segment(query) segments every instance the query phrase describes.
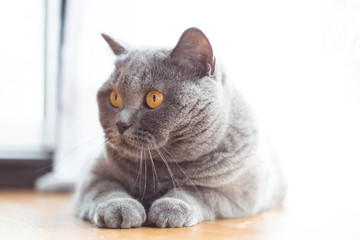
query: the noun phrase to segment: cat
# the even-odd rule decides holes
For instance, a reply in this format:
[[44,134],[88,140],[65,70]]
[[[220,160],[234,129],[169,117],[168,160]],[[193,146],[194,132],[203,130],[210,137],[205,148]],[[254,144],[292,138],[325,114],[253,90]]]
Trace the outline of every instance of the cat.
[[78,217],[91,221],[96,227],[113,228],[131,228],[140,227],[145,224],[163,228],[184,227],[191,226],[203,221],[225,218],[237,218],[251,215],[280,206],[285,196],[285,183],[279,163],[267,146],[254,118],[251,108],[228,79],[214,57],[212,47],[208,39],[202,31],[196,28],[189,28],[181,36],[174,49],[136,50],[126,48],[107,35],[101,34],[116,55],[115,70],[99,90],[97,96],[100,122],[106,139],[105,149],[100,156],[95,159],[91,170],[78,187],[75,196],[75,212]]

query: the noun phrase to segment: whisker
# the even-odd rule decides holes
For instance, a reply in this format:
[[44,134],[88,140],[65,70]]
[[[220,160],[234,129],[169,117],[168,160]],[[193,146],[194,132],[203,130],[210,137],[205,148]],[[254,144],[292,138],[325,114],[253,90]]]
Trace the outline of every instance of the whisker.
[[[85,147],[87,148],[91,148],[93,150],[94,146],[89,146],[90,142],[93,145],[96,140],[103,140],[103,138],[98,136],[98,137],[90,139],[89,140],[84,142],[77,146],[72,148],[68,151],[66,153],[62,153],[62,155],[58,154],[55,153],[54,157],[53,155],[53,159],[56,159],[56,162],[54,161],[47,165],[38,169],[37,170],[35,174],[36,174],[36,176],[40,175],[41,172],[43,172],[43,170],[51,168],[55,166],[55,164],[56,164],[62,161],[63,163],[61,164],[65,164],[67,162],[62,159],[66,159],[67,157],[74,158],[72,157],[77,154],[74,154],[76,152],[76,151],[85,150],[86,150]],[[103,143],[100,144],[103,145]],[[97,146],[96,149],[98,148]],[[71,156],[73,154],[73,156]]]
[[[79,164],[70,164],[73,163],[69,161],[59,160],[62,161],[54,170],[51,177],[47,181],[47,185],[50,186],[55,184],[55,189],[58,186],[63,185],[63,183],[67,184],[66,191],[71,187],[72,189],[77,183],[79,174],[85,173],[84,166],[85,168],[90,167],[86,163],[95,158],[89,156],[94,154],[98,155],[100,151],[103,151],[104,145],[102,144],[94,148],[85,155],[83,153],[81,156],[82,161],[79,162]],[[34,176],[39,177],[42,169],[38,169]],[[55,165],[56,163],[50,164]]]
[[142,187],[141,185],[143,168],[142,164],[143,160],[142,162],[143,158],[143,146],[141,146],[140,155],[140,171],[139,186],[139,193],[141,193]]
[[161,184],[158,178],[157,172],[156,169],[151,153],[150,149],[148,147],[148,150],[151,162],[153,173],[154,190],[155,193],[156,191],[156,187],[155,178],[156,178],[159,185],[159,188],[161,188]]
[[181,171],[190,182],[199,194],[200,194],[199,190],[198,189],[194,183],[191,179],[181,167],[175,159],[170,153],[169,151],[164,148],[166,147],[161,147],[171,158]]
[[[132,193],[135,187],[138,180],[139,180],[139,176],[140,172],[139,173],[140,169],[140,161],[138,161],[138,165],[137,169],[138,167],[137,175],[136,179],[132,187],[131,192]],[[135,159],[138,160],[138,156],[139,146],[137,142],[136,148],[136,152]]]
[[94,142],[95,141],[99,140],[103,140],[103,135],[101,135],[101,138],[99,135],[86,141],[77,146],[72,148],[67,152],[62,155],[57,156],[58,159],[62,159],[68,156],[76,151],[81,149],[89,145],[89,144]]
[[[54,164],[52,161],[51,163],[43,167],[37,169],[35,173],[36,176],[40,176],[41,173],[45,170],[49,168],[51,168],[55,165]],[[52,171],[52,170],[53,169],[49,170]]]
[[174,188],[174,190],[177,198],[177,196],[178,196],[176,187],[175,180],[174,176],[167,162],[164,157],[161,153],[160,150],[156,147],[158,146],[154,146],[160,157],[166,166],[170,175]]
[[[61,168],[65,170],[66,170],[69,175],[72,175],[72,173],[77,172],[84,167],[85,164],[94,159],[94,157],[89,157],[93,155],[98,155],[100,151],[102,151],[105,147],[103,143],[102,142],[92,146],[90,151],[77,153],[78,154],[73,156],[69,156],[66,158],[55,158],[55,160],[52,164],[55,168],[56,171],[56,167]],[[72,163],[75,158],[79,158],[84,161],[78,161],[78,164],[72,164]]]
[[144,164],[145,170],[144,168],[145,172],[145,178],[144,185],[144,189],[141,200],[143,200],[146,192],[147,182],[147,168],[146,155],[145,148],[144,151]]

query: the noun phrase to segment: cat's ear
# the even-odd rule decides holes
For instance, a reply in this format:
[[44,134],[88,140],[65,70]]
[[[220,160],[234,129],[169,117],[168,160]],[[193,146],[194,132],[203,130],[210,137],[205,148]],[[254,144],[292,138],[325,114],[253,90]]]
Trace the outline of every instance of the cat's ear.
[[209,41],[203,32],[196,28],[189,28],[183,33],[178,42],[176,46],[171,53],[171,57],[181,64],[190,67],[199,72],[201,76],[213,75],[215,68],[215,64],[216,60],[213,55],[213,51],[211,45]]
[[103,33],[101,33],[102,36],[109,45],[112,50],[114,53],[114,54],[118,56],[122,54],[126,51],[125,48],[118,43],[113,39],[107,35]]

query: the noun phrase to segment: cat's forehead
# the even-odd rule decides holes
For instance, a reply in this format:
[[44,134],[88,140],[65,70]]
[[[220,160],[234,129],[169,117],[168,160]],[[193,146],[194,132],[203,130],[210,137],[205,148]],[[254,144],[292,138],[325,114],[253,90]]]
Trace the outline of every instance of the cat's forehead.
[[121,57],[117,60],[116,65],[115,76],[113,80],[113,85],[119,87],[132,89],[137,89],[152,86],[150,85],[156,84],[157,81],[160,81],[159,76],[164,76],[167,71],[166,67],[163,63],[168,54],[166,51],[144,50],[130,51],[126,56]]

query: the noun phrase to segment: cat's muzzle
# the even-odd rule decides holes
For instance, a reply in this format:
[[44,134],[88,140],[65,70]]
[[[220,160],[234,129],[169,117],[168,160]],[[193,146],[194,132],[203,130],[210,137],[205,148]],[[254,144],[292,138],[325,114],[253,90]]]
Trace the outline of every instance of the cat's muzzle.
[[142,129],[140,130],[130,131],[130,128],[129,130],[124,132],[123,137],[126,142],[134,146],[141,146],[149,148],[154,148],[155,139],[153,135],[147,131]]

